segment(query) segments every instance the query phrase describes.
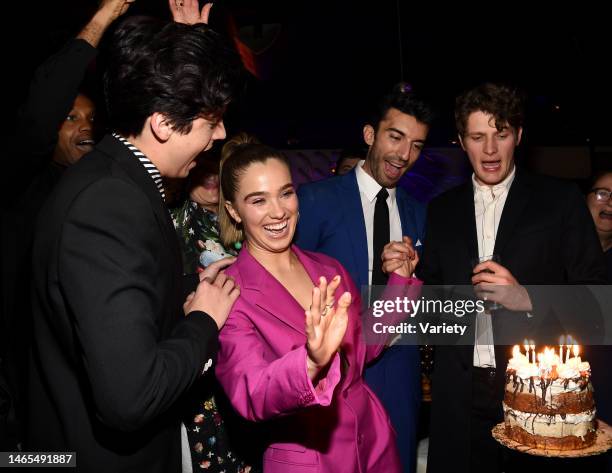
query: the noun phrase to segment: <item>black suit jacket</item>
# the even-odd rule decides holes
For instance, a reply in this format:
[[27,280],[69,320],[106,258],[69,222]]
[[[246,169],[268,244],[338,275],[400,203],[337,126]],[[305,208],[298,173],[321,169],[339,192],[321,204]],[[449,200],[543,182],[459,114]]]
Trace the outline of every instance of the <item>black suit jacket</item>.
[[[494,252],[500,255],[502,263],[522,285],[600,284],[605,281],[606,270],[602,252],[591,217],[582,196],[576,186],[551,178],[533,175],[518,169],[505,203],[497,234]],[[432,377],[432,403],[428,467],[428,472],[469,472],[470,442],[471,381],[473,364],[473,344],[468,346],[435,346],[434,371]],[[431,202],[429,207],[423,258],[417,271],[426,284],[444,285],[451,284],[471,285],[472,269],[471,260],[478,255],[472,180],[443,194]],[[533,320],[515,313],[493,316],[493,331],[498,334],[502,323],[536,323],[553,333],[548,320],[558,322],[559,311],[564,322],[580,322],[581,312],[575,312],[577,293],[583,310],[596,316],[597,306],[583,307],[595,301],[579,291],[572,291],[564,301],[558,292],[543,288],[533,288],[530,294],[534,308]],[[496,355],[498,398],[500,422],[504,419],[501,406],[503,395],[504,373],[510,353],[509,347],[496,346]],[[569,333],[578,334],[582,324],[576,324]]]
[[167,209],[153,181],[136,157],[114,137],[106,136],[94,151],[69,168],[41,211],[34,246],[33,269],[34,276],[33,309],[34,342],[31,368],[29,442],[28,449],[39,451],[76,451],[78,472],[179,472],[181,467],[178,400],[194,381],[208,360],[216,356],[217,328],[213,319],[200,311],[184,318],[182,311],[183,296],[181,259],[174,229]]

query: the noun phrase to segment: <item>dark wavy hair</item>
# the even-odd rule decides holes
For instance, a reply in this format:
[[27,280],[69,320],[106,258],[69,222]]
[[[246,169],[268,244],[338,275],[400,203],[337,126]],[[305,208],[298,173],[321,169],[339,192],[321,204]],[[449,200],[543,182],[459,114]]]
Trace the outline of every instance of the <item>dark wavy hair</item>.
[[105,97],[110,127],[124,135],[136,135],[140,133],[147,118],[155,112],[165,114],[174,129],[182,133],[189,133],[193,120],[199,117],[215,120],[221,117],[242,81],[243,70],[238,54],[215,32],[205,24],[190,25],[162,22],[155,19],[143,17],[131,17],[122,22],[115,28],[106,45],[104,83]]
[[435,119],[435,115],[431,106],[423,95],[413,90],[411,86],[403,81],[394,85],[391,91],[380,100],[377,105],[370,118],[370,124],[377,130],[379,124],[385,117],[388,111],[392,108],[396,109],[403,113],[414,117],[417,121],[430,127]]
[[489,83],[485,83],[463,93],[456,98],[455,113],[455,120],[457,129],[460,136],[464,136],[466,131],[468,118],[470,114],[479,111],[492,115],[495,121],[495,126],[500,132],[507,124],[517,130],[523,126],[524,120],[524,114],[525,94],[517,88],[506,84]]

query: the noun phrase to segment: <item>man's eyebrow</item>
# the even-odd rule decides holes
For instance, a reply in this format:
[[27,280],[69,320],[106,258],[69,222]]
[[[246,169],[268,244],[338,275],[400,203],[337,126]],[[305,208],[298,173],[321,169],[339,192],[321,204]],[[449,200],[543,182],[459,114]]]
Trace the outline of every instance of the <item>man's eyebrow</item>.
[[405,133],[402,131],[394,127],[389,127],[385,130],[388,131],[389,131],[397,133],[403,136],[405,136]]

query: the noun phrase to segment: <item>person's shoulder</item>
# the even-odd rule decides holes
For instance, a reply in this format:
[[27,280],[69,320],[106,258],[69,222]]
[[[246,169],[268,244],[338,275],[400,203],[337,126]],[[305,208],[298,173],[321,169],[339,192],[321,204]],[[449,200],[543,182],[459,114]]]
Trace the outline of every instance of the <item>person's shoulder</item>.
[[418,211],[425,212],[426,205],[418,200],[407,192],[404,188],[398,186],[397,189],[396,198],[401,200],[408,205]]
[[350,181],[351,178],[348,173],[347,175],[337,176],[333,176],[316,181],[303,184],[299,187],[298,194],[303,195],[309,195],[318,196],[330,193],[337,192],[338,188],[347,185]]
[[472,184],[471,179],[465,182],[449,189],[441,193],[435,197],[430,201],[428,205],[429,209],[438,207],[443,206],[441,207],[452,206],[457,205],[461,198],[467,192],[472,192]]
[[[243,273],[246,269],[244,266],[244,261],[238,256],[237,260],[224,270],[225,274],[232,277],[235,281],[238,286],[242,287],[244,278]],[[247,251],[243,246],[242,251]]]
[[579,189],[578,185],[572,181],[551,176],[535,173],[525,170],[519,169],[517,172],[517,178],[523,181],[525,185],[538,192],[551,192],[567,194],[576,193]]

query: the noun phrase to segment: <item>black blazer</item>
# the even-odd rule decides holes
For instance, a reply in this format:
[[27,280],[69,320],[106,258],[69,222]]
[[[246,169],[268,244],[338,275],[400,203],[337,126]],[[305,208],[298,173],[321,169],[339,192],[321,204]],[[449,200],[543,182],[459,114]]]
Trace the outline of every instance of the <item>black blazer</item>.
[[[592,220],[582,196],[576,186],[556,179],[533,175],[518,169],[500,220],[494,252],[500,255],[502,263],[522,285],[599,284],[605,282],[606,270],[603,255]],[[432,375],[432,403],[428,467],[428,472],[465,472],[469,471],[470,443],[471,380],[473,364],[473,344],[468,346],[435,346],[434,371]],[[472,180],[433,199],[429,206],[423,257],[417,272],[427,285],[471,284],[472,269],[471,260],[478,255]],[[534,321],[544,326],[541,319],[551,312],[561,312],[575,306],[576,292],[571,292],[566,300],[561,300],[557,291],[552,295],[543,288],[530,293],[534,307]],[[500,423],[503,419],[502,406],[504,373],[510,353],[509,347],[495,348]],[[583,311],[568,313],[565,321],[578,321]],[[499,325],[505,318],[493,316],[493,331],[499,333]],[[581,304],[594,303],[594,299],[582,294]],[[505,320],[528,321],[517,313]],[[584,310],[596,315],[598,309],[596,305]]]
[[28,449],[34,451],[76,451],[78,472],[177,472],[181,471],[178,400],[195,380],[208,360],[216,358],[217,328],[213,319],[200,311],[183,317],[182,265],[175,232],[167,209],[151,177],[127,147],[111,136],[106,136],[94,151],[69,168],[41,211],[34,244],[33,267],[34,278],[33,309],[34,342],[31,369],[29,438]]

